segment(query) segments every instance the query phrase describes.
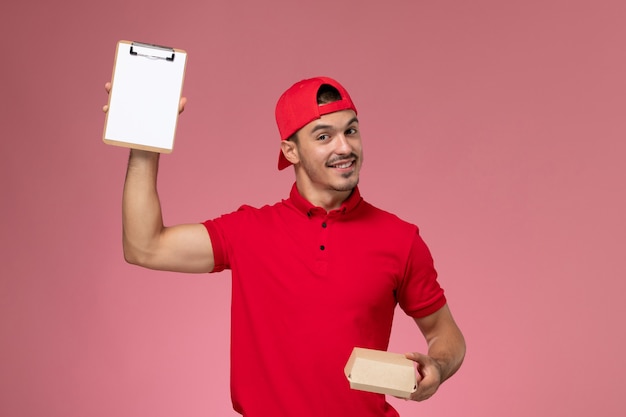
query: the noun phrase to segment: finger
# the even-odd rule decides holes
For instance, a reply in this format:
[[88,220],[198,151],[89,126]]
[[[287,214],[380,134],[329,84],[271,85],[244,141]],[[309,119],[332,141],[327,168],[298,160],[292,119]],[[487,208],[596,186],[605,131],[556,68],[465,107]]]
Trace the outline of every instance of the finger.
[[411,395],[411,399],[415,401],[423,401],[432,397],[437,390],[439,385],[439,383],[431,378],[424,378],[418,382],[417,390]]
[[179,105],[179,113],[182,113],[184,111],[186,103],[187,103],[187,99],[186,97],[182,97],[180,100]]
[[[108,93],[106,94],[110,94],[111,86],[111,82],[106,82],[104,86],[105,90]],[[107,113],[109,108],[109,106],[108,105],[104,105],[101,110],[105,113]]]
[[413,401],[418,401],[416,402],[424,401],[432,397],[434,393],[435,392],[426,392],[423,390],[419,390],[417,391],[411,395],[410,399]]
[[418,352],[411,352],[409,353],[405,353],[406,358],[418,363],[419,364],[424,364],[425,360],[427,356]]

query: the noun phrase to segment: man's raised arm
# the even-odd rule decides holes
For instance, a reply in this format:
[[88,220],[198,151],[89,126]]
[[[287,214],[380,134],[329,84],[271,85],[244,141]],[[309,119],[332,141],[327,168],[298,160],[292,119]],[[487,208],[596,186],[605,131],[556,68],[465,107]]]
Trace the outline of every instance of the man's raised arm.
[[[124,188],[122,206],[123,234],[123,253],[127,262],[152,269],[199,273],[212,271],[214,264],[211,240],[203,224],[187,224],[170,227],[165,227],[162,218],[161,206],[157,190],[157,177],[160,154],[131,148]],[[184,109],[186,99],[182,97],[179,107],[181,113]],[[111,83],[105,83],[105,90],[110,93]],[[108,112],[108,106],[103,106],[103,111]]]
[[157,190],[157,178],[159,158],[159,153],[131,149],[123,195],[123,240],[124,256],[127,262],[152,269],[182,272],[210,272],[214,265],[211,241],[205,227],[201,224],[189,224],[166,227],[163,224],[160,201]]

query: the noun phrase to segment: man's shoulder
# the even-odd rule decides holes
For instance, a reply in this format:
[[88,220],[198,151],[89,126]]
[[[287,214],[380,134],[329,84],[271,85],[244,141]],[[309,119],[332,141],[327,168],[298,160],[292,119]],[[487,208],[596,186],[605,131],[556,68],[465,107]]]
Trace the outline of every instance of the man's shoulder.
[[249,204],[243,204],[233,211],[225,213],[209,221],[224,231],[230,233],[250,233],[254,231],[258,232],[262,230],[272,230],[272,228],[284,221],[283,219],[289,216],[285,215],[286,210],[281,202],[260,206],[259,207]]
[[242,204],[235,212],[258,213],[262,213],[267,214],[276,212],[287,209],[288,204],[286,204],[286,200],[281,200],[283,201],[278,201],[274,203],[270,203],[259,206],[248,204]]
[[414,228],[418,226],[400,217],[396,214],[392,212],[374,205],[367,201],[363,200],[362,203],[363,207],[362,209],[364,213],[368,216],[375,218],[379,221],[387,223],[391,226],[394,226],[402,228]]
[[220,217],[230,217],[240,219],[266,219],[284,216],[290,211],[288,203],[287,205],[284,200],[269,204],[259,206],[255,206],[250,204],[243,204],[235,211],[223,215]]

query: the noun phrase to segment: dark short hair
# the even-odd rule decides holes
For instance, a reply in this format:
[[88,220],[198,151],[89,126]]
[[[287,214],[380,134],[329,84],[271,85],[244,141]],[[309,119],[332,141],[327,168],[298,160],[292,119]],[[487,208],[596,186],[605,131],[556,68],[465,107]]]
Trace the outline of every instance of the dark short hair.
[[334,87],[328,84],[324,84],[320,86],[320,87],[317,93],[317,104],[320,105],[326,104],[341,100],[342,98],[338,90]]

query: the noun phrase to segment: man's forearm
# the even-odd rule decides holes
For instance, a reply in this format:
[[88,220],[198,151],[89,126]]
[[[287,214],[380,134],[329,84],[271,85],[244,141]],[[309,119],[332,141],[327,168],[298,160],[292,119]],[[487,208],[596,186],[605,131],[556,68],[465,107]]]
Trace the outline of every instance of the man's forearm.
[[463,361],[466,350],[466,344],[462,333],[453,318],[447,304],[438,311],[424,318],[416,319],[416,322],[424,335],[428,344],[428,351],[427,356],[433,360],[440,373],[440,380],[443,382],[455,373],[460,367]]
[[441,375],[441,383],[452,376],[460,367],[464,359],[466,350],[466,345],[463,337],[461,333],[458,329],[450,329],[445,335],[439,336],[430,341],[428,351],[428,356],[435,360],[439,366]]
[[142,264],[146,258],[150,256],[150,251],[163,228],[163,223],[160,203],[157,191],[157,178],[159,158],[159,153],[131,149],[130,153],[123,194],[122,209],[124,257],[128,262]]

